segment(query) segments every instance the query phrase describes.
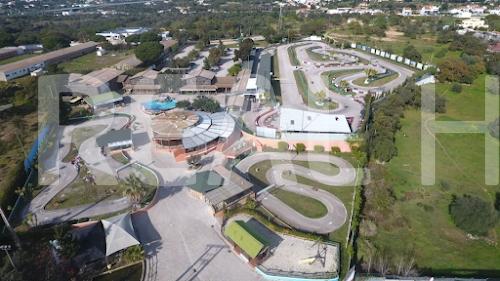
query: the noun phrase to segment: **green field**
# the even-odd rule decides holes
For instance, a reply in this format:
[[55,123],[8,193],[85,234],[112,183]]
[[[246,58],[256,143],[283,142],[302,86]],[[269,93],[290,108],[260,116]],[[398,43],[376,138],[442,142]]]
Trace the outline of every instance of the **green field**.
[[79,73],[84,74],[88,73],[92,71],[111,66],[125,59],[133,53],[131,50],[123,52],[112,52],[108,53],[101,57],[97,56],[96,53],[90,53],[85,55],[63,63],[59,64],[59,67],[63,70],[68,73]]
[[316,98],[315,94],[310,91],[307,80],[303,71],[301,70],[293,70],[294,76],[297,86],[299,92],[302,97],[304,103],[311,107],[321,109],[328,109],[332,110],[338,107],[338,104],[332,101],[323,101],[323,105],[316,103]]
[[291,65],[294,66],[300,66],[300,62],[297,57],[297,55],[295,49],[298,47],[305,45],[306,44],[296,44],[298,45],[294,45],[287,48],[287,51]]
[[[448,209],[453,195],[472,194],[493,203],[495,192],[500,191],[500,186],[486,186],[484,179],[484,136],[477,134],[438,134],[436,148],[436,184],[432,186],[422,186],[420,168],[420,137],[421,131],[420,112],[416,110],[406,110],[402,122],[402,129],[397,133],[396,140],[398,155],[386,165],[386,184],[393,186],[396,199],[390,215],[382,219],[377,226],[376,235],[358,239],[358,258],[366,260],[366,253],[372,247],[394,256],[411,250],[416,260],[416,266],[420,274],[428,274],[454,276],[485,276],[496,277],[500,276],[500,251],[499,247],[500,223],[495,227],[485,239],[471,239],[452,222]],[[461,94],[450,92],[451,84],[437,84],[437,93],[444,95],[447,100],[447,113],[437,115],[442,120],[484,120],[484,76],[480,76],[471,86],[465,86]]]
[[307,217],[312,218],[319,218],[324,216],[327,214],[327,210],[325,206],[319,201],[315,199],[309,197],[305,197],[289,191],[280,188],[276,188],[271,191],[273,195],[291,207],[299,213]]

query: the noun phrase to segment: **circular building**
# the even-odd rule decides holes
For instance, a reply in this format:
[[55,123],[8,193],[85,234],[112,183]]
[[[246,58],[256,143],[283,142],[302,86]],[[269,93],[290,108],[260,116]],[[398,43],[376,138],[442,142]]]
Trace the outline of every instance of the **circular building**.
[[221,151],[228,147],[240,137],[240,132],[235,123],[234,119],[228,114],[224,112],[210,113],[180,110],[166,112],[159,115],[152,119],[152,124],[153,138],[157,148],[171,150],[177,158],[185,159],[188,154],[206,153],[216,149]]

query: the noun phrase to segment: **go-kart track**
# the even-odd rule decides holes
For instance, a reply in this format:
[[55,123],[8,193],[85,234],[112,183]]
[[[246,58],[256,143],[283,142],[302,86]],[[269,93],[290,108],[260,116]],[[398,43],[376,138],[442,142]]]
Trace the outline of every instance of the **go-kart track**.
[[[405,80],[413,74],[411,70],[376,57],[356,50],[342,49],[335,49],[322,42],[299,42],[301,43],[288,44],[277,47],[277,52],[279,59],[280,79],[280,83],[282,95],[282,102],[284,107],[335,114],[341,114],[349,117],[353,117],[352,127],[355,132],[361,118],[360,114],[363,108],[362,97],[353,97],[337,93],[329,89],[322,78],[320,74],[330,71],[359,70],[362,73],[356,73],[339,77],[349,83],[350,87],[361,90],[365,92],[373,90],[389,91],[404,83]],[[315,93],[323,90],[331,100],[337,103],[338,107],[332,110],[323,110],[310,107],[305,104],[297,86],[294,75],[294,70],[301,70],[305,74],[310,92]],[[351,82],[361,77],[366,77],[364,70],[370,68],[380,71],[385,68],[397,73],[396,78],[380,86],[361,86],[355,85]],[[346,56],[336,55],[335,60],[319,62],[312,59],[307,53],[309,48],[314,48],[310,51],[320,54],[325,54],[328,52],[347,55]],[[295,48],[296,56],[301,66],[294,66],[291,62],[288,51],[291,46]],[[368,61],[370,64],[354,63],[351,56]]]
[[[297,229],[309,232],[318,233],[329,233],[339,228],[346,222],[347,216],[347,211],[342,201],[332,194],[324,190],[316,189],[312,186],[303,184],[283,178],[283,173],[290,171],[294,174],[299,175],[329,185],[342,187],[353,184],[356,178],[356,171],[349,162],[341,158],[324,154],[302,154],[296,155],[292,153],[265,152],[252,155],[242,160],[236,167],[242,173],[247,174],[253,165],[266,160],[276,161],[280,161],[284,160],[291,163],[282,164],[280,163],[273,164],[271,168],[266,172],[266,177],[269,183],[285,190],[318,200],[326,207],[328,213],[324,216],[319,218],[309,218],[299,213],[267,191],[258,194],[257,199],[261,202],[263,206],[288,224]],[[298,165],[292,163],[293,160],[320,162],[325,162],[333,164],[339,168],[339,173],[333,176],[324,174],[314,170]]]

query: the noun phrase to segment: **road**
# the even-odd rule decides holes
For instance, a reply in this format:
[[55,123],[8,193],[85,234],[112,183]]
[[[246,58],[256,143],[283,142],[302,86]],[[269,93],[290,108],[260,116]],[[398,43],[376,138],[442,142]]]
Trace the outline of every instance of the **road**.
[[[279,59],[280,75],[280,84],[282,93],[282,100],[283,106],[293,108],[326,113],[341,114],[353,118],[352,127],[355,132],[361,119],[361,113],[363,106],[359,98],[342,95],[330,90],[320,75],[325,72],[342,70],[374,68],[381,72],[384,67],[390,69],[398,74],[397,78],[379,87],[361,87],[351,84],[351,86],[365,91],[379,89],[389,91],[402,84],[407,78],[413,74],[411,70],[364,53],[354,50],[335,49],[322,42],[302,42],[298,43],[278,46],[277,51]],[[310,91],[313,93],[324,90],[330,98],[338,104],[337,108],[333,110],[324,110],[308,107],[303,101],[302,97],[299,92],[293,74],[294,70],[302,70],[306,77]],[[306,49],[318,46],[320,51],[331,51],[347,55],[346,57],[336,56],[336,64],[330,64],[327,62],[317,62],[308,56]],[[295,50],[298,59],[301,65],[296,67],[291,64],[287,49],[293,45],[298,46]],[[359,63],[355,63],[347,56],[355,56],[370,61],[370,65],[366,65]],[[357,76],[348,77],[348,81],[354,80]],[[345,66],[340,64],[344,60]]]
[[100,135],[110,130],[122,128],[129,120],[127,117],[119,116],[91,120],[79,125],[68,126],[64,126],[60,128],[58,133],[60,142],[60,149],[52,151],[52,155],[47,155],[47,158],[38,160],[47,163],[56,159],[55,165],[48,172],[56,176],[58,178],[46,187],[34,198],[30,202],[23,211],[23,218],[29,213],[34,215],[33,222],[39,225],[87,217],[92,217],[117,211],[122,210],[130,206],[130,202],[125,198],[104,201],[68,208],[53,210],[46,210],[45,207],[53,198],[76,179],[78,173],[74,165],[70,163],[63,162],[63,158],[70,152],[72,140],[72,134],[75,129],[100,125],[108,126],[96,135],[84,141],[80,147],[80,155],[89,165],[89,169],[98,169],[104,172],[110,172],[107,170],[112,170],[107,163],[103,162],[103,157],[95,143],[95,138]]
[[[247,174],[251,166],[265,160],[283,160],[291,162],[286,164],[278,163],[274,164],[266,173],[266,178],[270,184],[274,184],[285,190],[318,200],[327,208],[327,214],[320,218],[309,218],[299,213],[268,192],[264,192],[259,195],[257,199],[262,203],[264,207],[281,219],[293,227],[304,231],[316,233],[329,233],[339,228],[346,222],[347,216],[347,211],[342,201],[332,194],[326,191],[320,189],[316,190],[310,186],[302,184],[286,179],[282,176],[284,172],[291,171],[295,174],[326,184],[336,186],[345,186],[354,184],[356,176],[356,171],[349,162],[341,158],[325,154],[300,154],[272,152],[264,152],[249,156],[237,164],[236,168],[242,173]],[[326,175],[316,171],[291,163],[292,160],[327,162],[331,163],[337,166],[340,170],[337,175]]]

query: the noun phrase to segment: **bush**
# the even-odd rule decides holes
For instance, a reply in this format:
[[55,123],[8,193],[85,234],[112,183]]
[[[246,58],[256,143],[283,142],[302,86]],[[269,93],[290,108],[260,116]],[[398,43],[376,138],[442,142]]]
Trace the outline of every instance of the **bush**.
[[452,91],[456,93],[461,93],[462,91],[462,87],[461,85],[457,83],[453,83],[452,88],[451,86],[451,91]]
[[325,150],[324,146],[320,145],[315,145],[313,149],[314,149],[314,152],[321,153],[325,151]]
[[181,100],[176,103],[176,107],[181,108],[187,109],[191,107],[191,102],[187,100]]
[[301,153],[302,152],[306,151],[306,147],[305,144],[301,143],[298,143],[294,145],[294,149],[297,154]]
[[337,154],[341,152],[340,148],[336,146],[332,146],[331,149],[331,153],[333,154]]
[[239,75],[237,74],[241,71],[242,67],[241,69],[241,65],[240,63],[236,63],[232,65],[228,70],[229,75],[234,76]]
[[478,197],[467,195],[460,197],[454,198],[450,206],[450,213],[455,225],[468,233],[479,235],[485,235],[495,224],[497,215],[491,203],[485,201]]
[[277,146],[278,151],[282,151],[283,152],[288,151],[289,147],[289,144],[287,142],[281,141],[279,142],[278,143],[278,148]]
[[212,113],[219,111],[220,111],[220,104],[215,100],[211,98],[209,98],[205,96],[202,96],[198,97],[193,101],[192,106],[194,110],[199,110]]

